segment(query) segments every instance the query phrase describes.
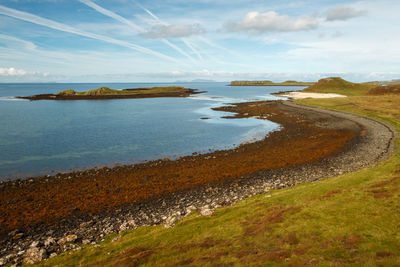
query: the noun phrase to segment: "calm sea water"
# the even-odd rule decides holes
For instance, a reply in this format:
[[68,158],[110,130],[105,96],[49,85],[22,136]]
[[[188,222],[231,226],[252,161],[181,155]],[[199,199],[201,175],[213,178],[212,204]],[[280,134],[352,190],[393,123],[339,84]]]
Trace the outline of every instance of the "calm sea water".
[[[168,157],[173,158],[198,152],[205,152],[218,149],[229,149],[242,143],[262,138],[269,132],[279,128],[278,124],[253,118],[228,120],[220,118],[228,113],[212,111],[211,108],[242,101],[271,99],[279,99],[269,94],[283,90],[300,90],[304,87],[230,87],[223,83],[168,83],[162,84],[138,83],[64,84],[60,83],[48,84],[0,84],[0,180],[21,178],[75,169],[82,169],[98,166],[143,162],[143,161]],[[11,97],[32,95],[42,93],[54,93],[68,89],[83,91],[104,86],[116,89],[177,85],[208,92],[186,98],[166,98],[77,101],[39,101],[17,100]],[[201,120],[207,116],[209,120]]]

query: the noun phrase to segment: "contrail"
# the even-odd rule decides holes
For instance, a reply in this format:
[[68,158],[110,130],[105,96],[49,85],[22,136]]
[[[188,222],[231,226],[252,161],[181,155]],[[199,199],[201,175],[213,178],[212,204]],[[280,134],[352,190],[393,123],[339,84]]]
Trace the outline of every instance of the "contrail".
[[[136,0],[137,5],[153,18],[154,20],[163,25],[164,25],[168,26],[169,25],[160,19],[153,13],[149,10],[147,9],[143,6],[137,1]],[[203,60],[203,59],[199,52],[186,40],[184,38],[180,38],[186,45],[189,49],[193,51],[199,58],[202,62]]]
[[[133,28],[142,33],[147,31],[145,29],[141,27],[129,20],[117,14],[98,5],[90,0],[79,0],[79,1],[88,6],[94,9],[100,13],[116,20]],[[175,50],[184,56],[188,57],[191,61],[194,61],[192,57],[177,46],[173,44],[167,40],[163,38],[161,41]]]
[[198,51],[198,50],[195,49],[193,44],[188,40],[185,38],[181,38],[182,41],[196,54],[201,61],[203,61],[203,57],[201,55]]
[[115,39],[105,36],[84,31],[55,21],[44,18],[28,13],[5,7],[0,4],[0,14],[7,16],[12,17],[39,25],[65,32],[71,33],[82,36],[118,45],[124,47],[146,54],[152,55],[164,59],[179,63],[181,63],[176,59],[153,50],[138,45],[123,41]]
[[146,31],[141,27],[129,20],[115,13],[100,6],[89,0],[79,0],[79,1],[88,6],[103,14],[132,27],[141,32],[142,32]]

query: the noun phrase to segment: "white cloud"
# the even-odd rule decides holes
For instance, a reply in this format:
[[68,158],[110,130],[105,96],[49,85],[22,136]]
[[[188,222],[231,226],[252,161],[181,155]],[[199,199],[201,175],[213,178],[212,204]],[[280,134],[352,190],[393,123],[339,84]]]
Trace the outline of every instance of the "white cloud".
[[0,76],[39,76],[46,77],[50,74],[48,73],[43,73],[37,72],[27,71],[23,69],[19,69],[12,67],[8,67],[10,68],[0,68]]
[[141,36],[147,38],[151,39],[166,38],[175,38],[186,37],[194,35],[198,35],[204,33],[204,29],[199,26],[201,25],[195,24],[191,25],[159,25],[153,26],[150,30],[146,32],[141,34]]
[[329,21],[335,21],[340,20],[342,21],[361,16],[365,15],[367,12],[364,10],[358,10],[350,6],[344,5],[340,5],[342,6],[338,6],[328,9],[327,11],[327,15],[326,20]]
[[0,68],[0,76],[17,76],[26,75],[27,73],[28,72],[22,69],[16,69],[12,67],[10,68]]
[[245,17],[241,21],[237,23],[228,23],[227,26],[228,30],[236,32],[247,32],[252,34],[256,34],[270,32],[282,32],[301,31],[314,29],[319,26],[319,22],[316,18],[308,16],[303,16],[296,18],[291,17],[287,15],[280,15],[274,11],[270,11],[265,13],[260,13],[256,11],[247,13]]

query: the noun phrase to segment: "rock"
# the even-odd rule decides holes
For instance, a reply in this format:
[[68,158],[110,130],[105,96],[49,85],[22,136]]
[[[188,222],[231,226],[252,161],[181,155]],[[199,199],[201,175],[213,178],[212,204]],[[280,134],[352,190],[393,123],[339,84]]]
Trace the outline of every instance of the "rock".
[[212,209],[211,211],[208,205],[205,206],[200,209],[200,214],[203,216],[208,216],[213,214],[213,213]]
[[77,235],[71,234],[73,235],[69,235],[66,237],[66,241],[69,242],[73,242],[77,239]]
[[73,234],[69,235],[67,235],[67,236],[60,239],[59,239],[57,243],[60,245],[63,245],[68,242],[74,242],[77,238],[77,236]]
[[91,242],[91,241],[87,239],[83,239],[85,240],[82,240],[82,244],[87,245],[85,244],[90,244]]
[[42,261],[46,256],[46,250],[42,248],[43,249],[40,249],[36,247],[31,247],[25,252],[23,262],[29,264],[33,264]]
[[57,253],[54,252],[50,254],[49,258],[53,258],[53,257],[57,256]]
[[46,247],[50,246],[56,243],[54,239],[55,238],[49,237],[45,240],[44,244]]
[[32,248],[34,248],[38,246],[39,245],[39,241],[33,241],[30,246]]
[[18,233],[13,236],[13,240],[16,240],[21,239],[24,235],[24,233]]
[[165,222],[164,227],[172,227],[177,220],[177,216],[173,215],[169,217],[168,217]]
[[121,224],[119,228],[120,231],[124,231],[128,229],[129,229],[129,225],[128,222],[125,222]]
[[104,230],[104,233],[107,235],[113,232],[113,227],[111,226],[107,228]]
[[0,266],[2,266],[6,264],[6,260],[4,258],[0,258]]

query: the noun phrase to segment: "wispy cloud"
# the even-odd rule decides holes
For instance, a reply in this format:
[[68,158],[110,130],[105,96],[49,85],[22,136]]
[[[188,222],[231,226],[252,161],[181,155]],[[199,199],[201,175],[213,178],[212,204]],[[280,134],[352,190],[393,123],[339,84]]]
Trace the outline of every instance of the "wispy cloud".
[[105,36],[84,31],[65,24],[64,24],[28,13],[5,7],[0,5],[0,14],[15,18],[36,24],[57,30],[74,34],[94,39],[113,44],[131,49],[142,53],[147,54],[168,60],[180,63],[179,61],[171,57],[150,49],[128,42],[119,40]]
[[314,29],[319,26],[319,22],[316,18],[308,16],[303,16],[296,18],[291,17],[287,15],[280,15],[274,11],[264,12],[266,13],[260,13],[255,11],[247,13],[245,17],[241,21],[237,22],[233,22],[227,23],[226,27],[229,31],[238,32],[247,32],[251,34],[257,34],[269,32],[282,32],[301,31]]
[[[145,35],[146,31],[143,27],[139,26],[131,21],[115,13],[100,6],[89,0],[78,0],[81,2],[90,7],[91,7],[97,11],[102,14],[110,17],[126,25],[127,25],[141,33]],[[173,44],[169,41],[164,38],[161,38],[161,41],[178,52],[182,55],[188,58],[192,61],[194,61],[193,58],[180,48],[177,45]]]
[[[161,25],[168,26],[168,24],[160,19],[160,18],[153,13],[149,10],[143,6],[138,2],[136,0],[137,5],[149,15],[153,18],[153,20],[157,22],[157,23]],[[204,60],[203,59],[199,51],[193,47],[190,42],[189,42],[183,38],[180,39],[185,43],[187,47],[193,51],[199,58],[200,60]]]
[[193,24],[191,25],[157,25],[153,26],[150,30],[146,32],[141,34],[142,37],[153,39],[164,38],[175,38],[186,37],[194,35],[198,35],[204,33],[205,31],[204,29],[200,27],[201,26],[197,24]]
[[358,10],[353,7],[345,5],[340,5],[342,6],[338,6],[328,9],[327,11],[327,15],[326,20],[329,21],[335,21],[340,20],[342,21],[357,17],[359,17],[367,14],[366,10]]

